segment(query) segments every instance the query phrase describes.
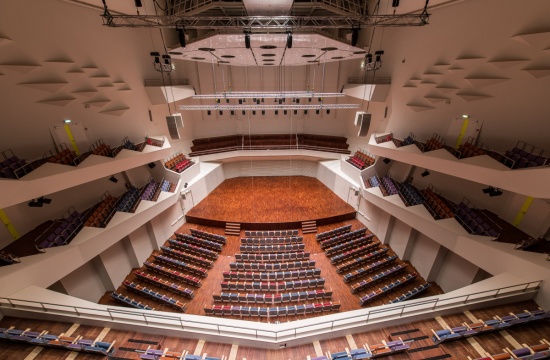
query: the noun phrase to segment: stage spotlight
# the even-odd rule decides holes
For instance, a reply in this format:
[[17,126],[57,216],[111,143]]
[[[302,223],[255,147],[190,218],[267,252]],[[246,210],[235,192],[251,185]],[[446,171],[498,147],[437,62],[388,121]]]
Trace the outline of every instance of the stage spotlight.
[[359,31],[359,29],[357,28],[353,28],[352,31],[351,44],[352,46],[356,46],[358,41]]
[[178,39],[181,47],[184,48],[186,47],[186,42],[184,30],[178,28],[176,30],[178,34]]
[[160,64],[160,53],[158,52],[150,52],[150,55],[154,57],[154,63],[159,64]]
[[35,200],[33,200],[28,203],[29,208],[30,207],[42,207],[43,205],[43,203],[41,203]]
[[164,54],[163,53],[162,57],[164,61],[164,62],[166,65],[170,65],[170,59],[171,59],[170,55]]
[[37,199],[37,202],[44,204],[50,204],[52,200],[49,198],[41,197]]
[[152,169],[156,167],[156,164],[153,162],[152,162],[147,165],[150,169]]
[[142,1],[140,0],[134,0],[136,8],[137,7],[142,7]]
[[261,100],[262,104],[264,102],[264,98],[262,98]]
[[117,183],[118,181],[118,180],[114,175],[110,177],[109,180],[110,181],[114,183]]
[[297,115],[298,111],[299,110],[294,110],[294,115]]
[[430,172],[427,170],[426,170],[422,173],[421,174],[422,177],[426,177],[426,176],[430,175]]
[[296,100],[297,105],[298,104],[300,103],[300,99],[298,97]]
[[392,3],[392,7],[394,7],[394,8],[399,6],[400,2],[400,0],[393,0]]
[[250,33],[245,31],[245,45],[246,49],[250,49],[251,48],[250,37]]
[[382,161],[386,164],[388,164],[392,161],[388,158],[386,158]]
[[282,105],[283,99],[278,99],[279,104]]
[[308,114],[308,110],[306,108],[304,111],[305,116],[306,115]]
[[288,49],[292,48],[292,43],[293,41],[292,34],[293,33],[289,32],[287,34],[287,47]]
[[252,115],[256,115],[256,111],[254,109],[252,112]]
[[253,102],[256,102],[256,98],[253,98]]
[[488,187],[483,189],[482,188],[482,192],[485,194],[489,194],[495,189],[492,187]]
[[242,99],[239,99],[238,102],[241,106],[243,102]]
[[226,99],[226,103],[229,103],[229,99],[227,97]]
[[310,103],[312,100],[312,98],[307,99],[309,100]]
[[260,105],[260,99],[257,99],[256,102],[257,105]]
[[223,111],[221,110],[219,110],[219,115],[223,115]]
[[368,64],[372,63],[373,55],[369,53],[366,56],[366,63]]
[[381,55],[385,54],[383,50],[379,50],[375,52],[375,60],[376,62],[380,62],[381,60]]

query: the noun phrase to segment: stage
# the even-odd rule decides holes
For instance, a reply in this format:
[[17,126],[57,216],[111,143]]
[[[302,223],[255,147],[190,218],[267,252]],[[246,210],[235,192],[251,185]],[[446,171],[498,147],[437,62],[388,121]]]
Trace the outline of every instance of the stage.
[[344,201],[319,181],[315,178],[302,176],[285,177],[246,177],[227,179],[204,199],[187,212],[186,217],[187,222],[206,226],[225,227],[226,223],[241,223],[241,229],[258,230],[298,229],[302,227],[302,221],[316,221],[317,226],[354,219],[356,215],[355,209]]

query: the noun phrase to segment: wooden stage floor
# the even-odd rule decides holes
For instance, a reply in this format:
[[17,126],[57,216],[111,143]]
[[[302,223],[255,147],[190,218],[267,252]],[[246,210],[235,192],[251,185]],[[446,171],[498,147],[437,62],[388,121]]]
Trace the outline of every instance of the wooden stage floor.
[[[228,222],[246,224],[265,224],[298,223],[309,220],[317,220],[319,224],[323,224],[322,219],[333,219],[329,222],[341,221],[355,217],[355,209],[341,199],[316,178],[301,176],[285,177],[247,177],[227,179],[204,199],[186,213],[187,221],[205,225],[222,227]],[[246,225],[240,227],[246,229]],[[274,229],[273,225],[268,229]]]

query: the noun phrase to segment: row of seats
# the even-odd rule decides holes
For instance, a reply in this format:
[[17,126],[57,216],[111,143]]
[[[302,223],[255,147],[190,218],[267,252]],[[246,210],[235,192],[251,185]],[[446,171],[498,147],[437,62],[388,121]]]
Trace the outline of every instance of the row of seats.
[[107,195],[100,203],[93,212],[85,221],[84,226],[93,227],[105,227],[110,219],[111,219],[114,211],[117,200],[116,198],[111,196],[112,195]]
[[294,270],[298,270],[314,268],[316,264],[315,260],[307,260],[305,261],[286,262],[278,263],[269,263],[247,262],[234,262],[230,263],[230,269],[238,271],[277,271]]
[[[381,268],[393,264],[396,260],[398,255],[391,255],[377,261],[372,262],[363,267],[354,270],[344,275],[343,276],[343,281],[347,283],[355,279],[363,276]],[[371,261],[386,255],[390,248],[383,248],[371,253],[373,255],[370,258]]]
[[329,256],[342,252],[342,251],[354,248],[363,244],[367,244],[371,242],[372,242],[373,236],[374,235],[370,234],[369,235],[354,239],[347,242],[344,242],[324,249],[327,256]]
[[189,354],[187,350],[181,351],[171,351],[167,348],[163,350],[155,349],[148,347],[145,351],[139,355],[141,360],[157,360],[166,359],[189,360],[225,360],[225,355],[221,358],[204,355],[205,356]]
[[152,299],[164,305],[166,305],[179,311],[185,312],[186,308],[186,304],[176,299],[174,299],[166,295],[147,288],[138,284],[126,280],[122,283],[127,289]]
[[323,240],[327,239],[350,232],[351,230],[352,225],[350,224],[341,227],[324,232],[316,234],[316,239],[319,243]]
[[382,179],[382,184],[384,188],[386,191],[387,195],[394,195],[398,194],[398,190],[392,178],[386,175]]
[[435,134],[424,144],[425,151],[432,151],[444,148],[445,144],[445,142],[439,135]]
[[305,247],[305,244],[301,243],[299,244],[294,244],[272,245],[258,245],[260,246],[252,245],[240,245],[239,249],[241,252],[252,253],[263,253],[261,254],[270,253],[283,253],[303,251]]
[[[503,159],[501,162],[509,167],[513,169],[527,168],[530,167],[545,166],[550,164],[549,158],[543,155],[544,151],[533,146],[520,141],[513,149],[506,151],[505,155],[509,160]],[[538,151],[538,154],[534,153]]]
[[13,264],[18,263],[20,263],[20,260],[15,256],[14,255],[2,250],[0,250],[0,266],[4,266]]
[[403,294],[399,296],[394,299],[390,300],[389,304],[395,303],[407,300],[415,296],[429,288],[432,285],[429,283],[424,283]]
[[236,260],[238,262],[243,262],[247,261],[254,262],[277,262],[286,261],[284,262],[292,261],[309,260],[310,254],[309,252],[297,252],[293,253],[274,253],[260,254],[250,253],[252,254],[245,253],[239,254],[235,254]]
[[245,230],[245,236],[248,237],[281,237],[298,236],[300,231],[292,229],[294,230],[288,230],[266,231],[261,231]]
[[310,300],[329,299],[332,297],[333,292],[322,289],[316,289],[318,290],[303,291],[299,292],[283,293],[260,294],[252,293],[225,293],[213,294],[214,301],[227,302],[254,303],[262,303],[271,304],[293,302]]
[[140,194],[140,190],[132,186],[126,193],[121,196],[119,201],[116,207],[116,211],[123,212],[134,212],[141,199]]
[[182,286],[176,283],[167,281],[162,279],[155,276],[139,270],[135,270],[133,273],[137,276],[137,278],[144,281],[168,290],[183,296],[191,299],[194,298],[194,291],[188,288]]
[[251,307],[227,305],[213,305],[210,307],[205,307],[204,310],[207,315],[216,315],[221,316],[225,315],[234,316],[252,316],[267,317],[290,316],[326,312],[335,311],[339,311],[341,304],[337,302],[326,302],[324,303],[302,304],[298,305],[277,307]]
[[169,160],[164,163],[165,167],[170,170],[177,172],[177,173],[181,173],[190,167],[194,164],[194,162],[186,158],[182,153],[178,153],[178,154]]
[[72,151],[65,147],[66,148],[57,147],[55,155],[50,152],[49,156],[45,154],[45,159],[47,162],[65,165],[75,165],[75,160],[77,157],[76,152]]
[[337,264],[341,262],[345,261],[349,259],[354,259],[358,256],[369,252],[375,250],[380,246],[380,242],[375,242],[377,243],[372,243],[365,245],[359,247],[345,252],[334,256],[330,257],[331,264]]
[[72,351],[106,356],[110,357],[114,355],[116,349],[114,348],[115,341],[111,342],[97,341],[84,339],[80,336],[73,337],[62,334],[58,335],[51,334],[47,331],[31,331],[31,329],[21,330],[11,327],[9,328],[0,328],[0,339],[7,340],[19,343],[24,343],[36,346],[68,350]]
[[160,186],[161,190],[161,191],[170,192],[174,192],[176,187],[176,184],[174,184],[166,180],[163,180]]
[[409,182],[404,182],[397,186],[401,194],[405,200],[406,206],[412,206],[419,205],[424,203],[424,199],[420,194],[418,189]]
[[159,190],[159,184],[153,180],[151,180],[145,187],[141,196],[141,200],[153,201],[157,201],[156,200]]
[[479,147],[470,142],[467,142],[459,146],[458,151],[458,155],[460,159],[464,158],[468,158],[476,156],[483,155],[487,154],[487,151],[481,147]]
[[498,238],[500,234],[497,230],[486,221],[476,210],[471,208],[465,203],[461,202],[458,206],[458,210],[456,214],[456,217],[459,221],[463,227],[471,233],[476,235],[487,236]]
[[112,157],[112,150],[109,145],[105,144],[102,139],[98,139],[90,148],[90,152],[94,155],[108,157]]
[[54,222],[51,227],[38,237],[35,241],[35,243],[38,249],[44,249],[68,244],[81,229],[83,225],[86,213],[80,213],[73,211],[67,218],[60,220]]
[[195,256],[169,247],[161,246],[161,250],[164,254],[168,256],[173,257],[187,261],[198,265],[202,267],[211,268],[213,265],[213,261],[199,256]]
[[[374,175],[368,179],[368,186],[366,187],[379,187],[380,185],[380,181],[377,175]],[[366,183],[365,185],[367,185]]]
[[128,137],[125,137],[122,142],[122,147],[127,150],[135,151],[139,151],[137,146],[131,141],[130,141]]
[[374,275],[365,279],[361,280],[361,281],[351,285],[351,293],[356,293],[362,291],[376,283],[380,281],[386,280],[386,279],[403,271],[407,268],[407,264],[399,264]]
[[165,255],[159,254],[152,255],[156,261],[186,271],[204,278],[207,277],[207,270],[201,267],[188,263],[179,260]]
[[295,244],[300,243],[304,240],[302,236],[291,236],[289,237],[264,237],[260,238],[254,237],[241,238],[241,244],[246,245],[254,245],[259,246],[272,245],[276,245]]
[[9,150],[11,156],[7,157],[3,152],[5,158],[0,164],[0,178],[4,178],[17,179],[27,174],[33,170],[33,166],[22,159],[20,159],[16,156]]
[[321,271],[320,269],[307,269],[305,270],[284,271],[280,272],[248,272],[230,271],[226,271],[222,272],[224,280],[249,281],[269,281],[288,280],[292,280],[304,278],[309,278],[320,277]]
[[201,238],[220,243],[221,244],[226,244],[227,240],[226,236],[215,234],[210,233],[196,229],[190,229],[191,235]]
[[[529,360],[542,359],[546,359],[550,358],[550,343],[545,339],[541,339],[538,344],[532,345],[522,344],[523,347],[518,349],[511,349],[507,348],[503,349],[503,353],[495,354],[491,355],[485,352],[486,356],[479,358],[474,359],[477,360],[499,360],[524,359]],[[468,360],[471,360],[470,356]]]
[[145,139],[145,142],[147,145],[159,147],[163,147],[165,139],[160,140],[152,138],[151,138],[147,136]]
[[308,279],[292,281],[266,282],[252,282],[222,281],[221,286],[222,290],[252,291],[265,291],[276,292],[286,290],[302,289],[315,288],[324,286],[325,282],[325,278],[315,278],[313,279]]
[[403,341],[402,338],[394,341],[389,341],[381,340],[381,343],[372,345],[365,344],[362,348],[350,350],[348,349],[335,353],[327,351],[325,355],[313,358],[310,360],[352,360],[367,359],[390,356],[406,352],[410,349],[410,345],[414,340]]
[[371,238],[375,235],[371,234],[366,234],[367,228],[363,228],[349,232],[333,236],[334,237],[324,239],[320,241],[320,247],[324,249],[345,242],[358,238],[364,237]]
[[425,197],[424,205],[428,207],[435,219],[443,219],[450,218],[454,217],[454,213],[451,209],[446,200],[444,199],[430,187],[421,190],[421,194]]
[[484,321],[480,320],[474,323],[464,323],[460,326],[452,328],[438,330],[436,331],[432,330],[433,335],[432,340],[437,344],[460,339],[490,332],[503,330],[513,326],[525,324],[550,318],[550,311],[547,312],[539,308],[539,309],[532,311],[525,310],[520,313],[513,313],[503,316],[496,316],[492,319]]
[[168,242],[172,248],[184,251],[187,253],[215,260],[219,257],[219,252],[215,251],[204,248],[200,246],[193,245],[188,243],[173,239],[169,239]]
[[349,260],[336,266],[337,273],[341,273],[366,263],[380,256],[381,252],[387,251],[385,247],[384,249],[377,250],[367,254]]
[[144,310],[153,310],[155,309],[151,307],[136,300],[118,293],[117,292],[113,292],[112,294],[111,292],[111,297],[116,301],[134,308]]
[[408,274],[403,277],[398,279],[391,283],[382,287],[377,290],[368,293],[360,298],[360,305],[363,306],[372,301],[380,297],[381,296],[386,294],[412,281],[417,278],[418,274],[414,272],[409,274]]
[[174,233],[176,239],[180,241],[184,241],[194,245],[200,246],[202,247],[220,252],[222,251],[223,245],[221,243],[205,239],[193,236],[193,235],[178,233]]
[[351,157],[349,157],[346,161],[360,170],[363,170],[373,165],[375,161],[375,157],[361,150],[359,150],[355,152],[355,154]]
[[164,276],[192,285],[196,287],[201,287],[202,284],[200,279],[196,277],[165,267],[164,266],[149,262],[145,261],[144,265],[148,270],[152,271]]

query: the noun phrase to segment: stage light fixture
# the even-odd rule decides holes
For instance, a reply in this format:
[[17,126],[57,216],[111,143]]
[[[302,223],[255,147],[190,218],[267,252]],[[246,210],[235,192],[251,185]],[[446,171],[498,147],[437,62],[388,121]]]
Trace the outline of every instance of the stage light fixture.
[[109,180],[110,181],[114,183],[117,183],[118,181],[118,180],[114,175],[110,177]]
[[219,112],[219,115],[223,115],[223,111],[221,109]]
[[308,114],[308,110],[306,108],[304,111],[304,115],[307,115]]
[[156,167],[156,164],[153,162],[152,162],[147,165],[150,169],[152,169]]
[[495,189],[492,187],[488,187],[483,189],[482,188],[482,192],[485,194],[489,194]]
[[251,99],[254,101],[252,102],[256,102],[256,98]]
[[186,47],[186,43],[185,34],[183,29],[178,28],[176,30],[178,34],[178,39],[181,47],[184,48]]
[[320,114],[320,110],[318,109],[316,109],[316,114],[319,115]]
[[244,109],[242,112],[242,115],[246,115],[246,111]]
[[257,105],[260,105],[260,99],[257,99],[256,102]]
[[250,37],[250,33],[246,31],[245,32],[245,45],[246,49],[250,49],[251,47]]
[[170,65],[171,61],[170,62],[171,58],[170,55],[164,54],[163,53],[162,57],[164,61],[164,64],[169,65]]
[[256,115],[256,111],[254,109],[252,112],[252,115]]
[[292,32],[288,32],[287,35],[287,48],[290,49],[292,48],[292,44],[293,40],[292,36]]
[[229,99],[226,98],[226,103],[229,103]]
[[158,52],[150,52],[150,55],[154,57],[154,63],[159,64],[160,64],[160,53]]
[[392,3],[392,7],[396,8],[397,7],[399,6],[400,2],[400,0],[393,0]]
[[312,100],[312,98],[307,99],[309,100],[310,103]]
[[41,203],[35,200],[33,200],[28,203],[29,208],[30,207],[42,207],[43,205],[43,203]]
[[386,164],[388,164],[392,161],[388,158],[386,158],[382,161]]
[[375,52],[375,61],[377,62],[381,62],[381,57],[384,53],[384,51],[383,50],[379,50]]
[[261,100],[262,104],[264,102],[264,98],[262,98]]
[[359,28],[353,28],[352,31],[351,44],[352,46],[356,46],[358,41],[359,32]]
[[43,197],[41,197],[36,200],[40,203],[45,204],[50,204],[52,200],[50,198],[46,198],[42,196]]
[[294,110],[294,115],[297,115],[298,111],[296,110]]
[[367,64],[371,64],[372,63],[373,55],[369,53],[366,56],[366,62]]
[[494,191],[490,193],[489,194],[490,197],[499,196],[503,194],[503,193],[504,192],[499,189],[494,189]]
[[430,172],[427,170],[426,170],[422,173],[421,174],[422,177],[426,177],[426,176],[430,175]]
[[282,99],[278,99],[279,106],[280,105],[282,105],[283,100]]
[[243,100],[241,99],[239,99],[238,102],[241,106],[243,102]]

